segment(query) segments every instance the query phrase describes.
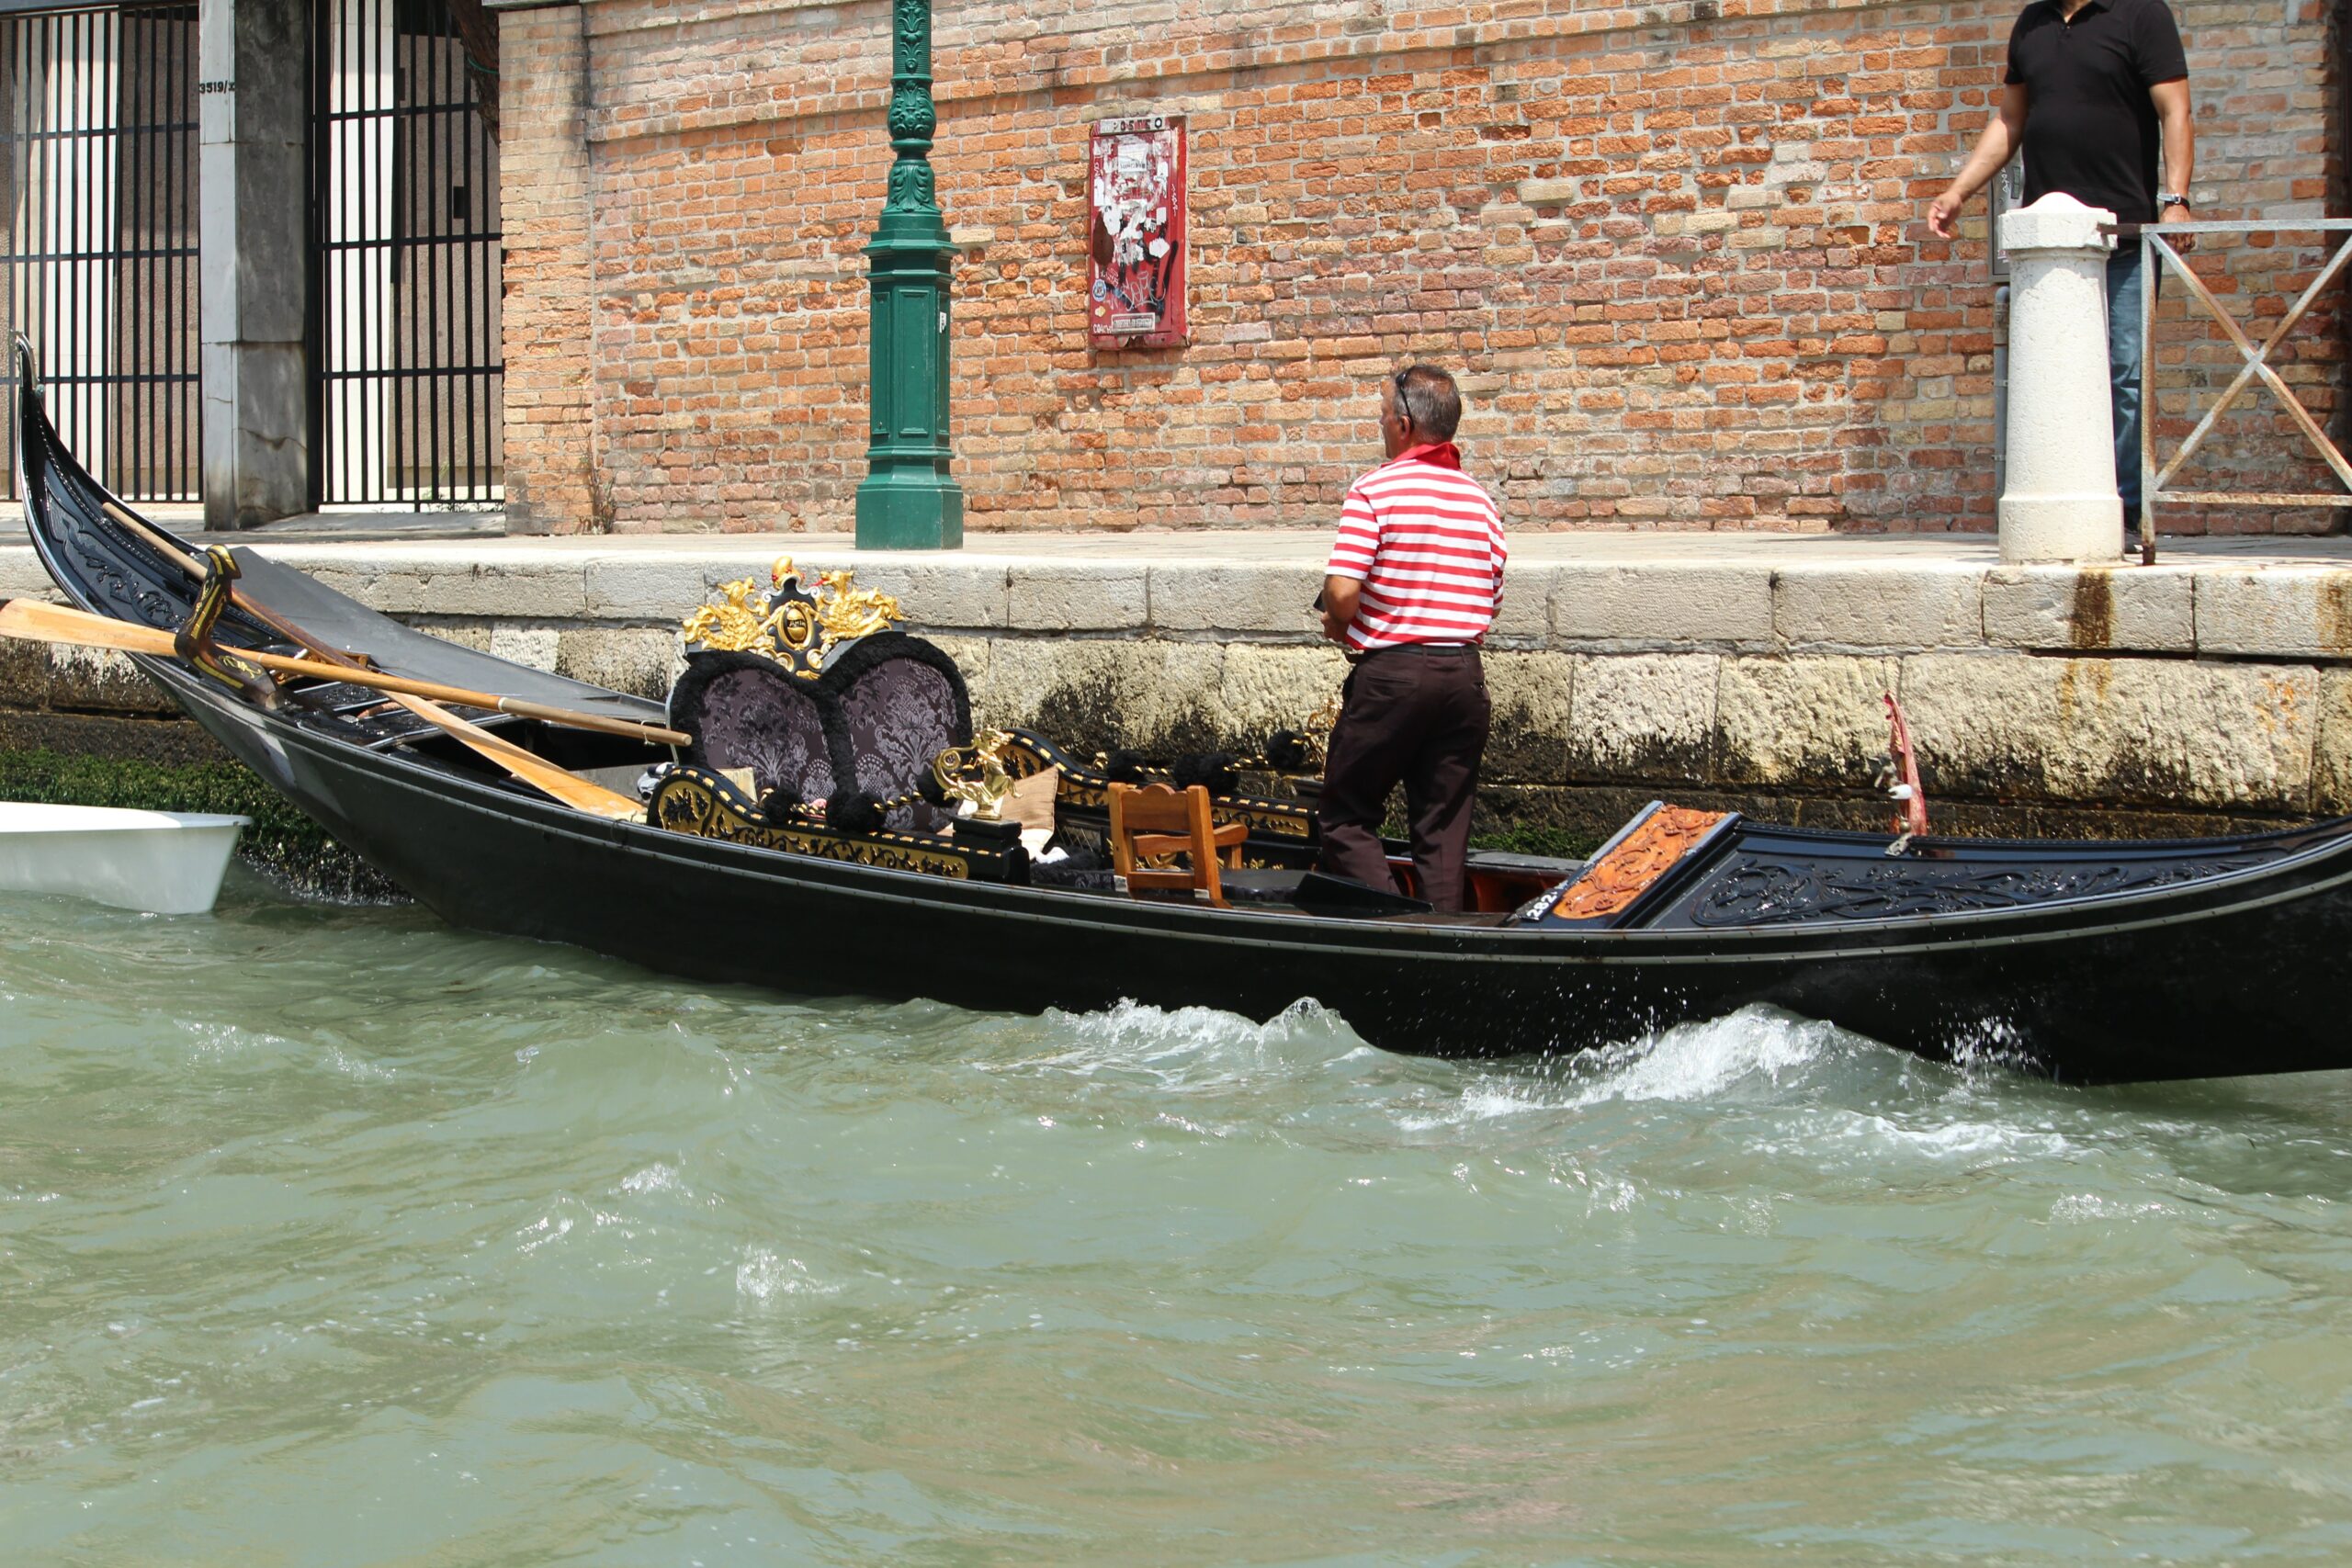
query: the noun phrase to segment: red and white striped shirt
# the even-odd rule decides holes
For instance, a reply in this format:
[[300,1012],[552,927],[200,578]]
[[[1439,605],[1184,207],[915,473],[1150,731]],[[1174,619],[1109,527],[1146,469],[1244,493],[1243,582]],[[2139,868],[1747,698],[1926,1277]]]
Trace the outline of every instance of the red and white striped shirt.
[[1507,550],[1498,512],[1485,489],[1457,468],[1424,459],[1418,447],[1361,477],[1348,492],[1326,573],[1363,581],[1357,615],[1345,630],[1346,645],[1360,651],[1412,644],[1476,644],[1485,637],[1499,604]]

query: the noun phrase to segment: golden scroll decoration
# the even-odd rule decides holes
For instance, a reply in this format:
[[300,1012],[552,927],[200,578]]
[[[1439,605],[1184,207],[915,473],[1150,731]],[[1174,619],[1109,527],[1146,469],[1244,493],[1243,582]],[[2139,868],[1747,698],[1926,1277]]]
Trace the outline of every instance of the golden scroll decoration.
[[806,581],[789,556],[778,558],[771,570],[771,587],[763,592],[749,577],[722,584],[716,599],[693,612],[682,624],[681,631],[690,649],[754,652],[776,660],[799,678],[815,680],[837,649],[891,626],[904,616],[898,598],[876,590],[854,588],[853,570],[819,573],[812,582]]

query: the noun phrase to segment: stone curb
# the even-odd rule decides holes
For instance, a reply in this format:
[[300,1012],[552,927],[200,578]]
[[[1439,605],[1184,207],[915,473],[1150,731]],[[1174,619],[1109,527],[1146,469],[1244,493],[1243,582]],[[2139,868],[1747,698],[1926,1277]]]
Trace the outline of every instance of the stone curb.
[[[2352,807],[2352,568],[2209,558],[2158,568],[2076,569],[1936,559],[1533,560],[1513,568],[1487,663],[1495,718],[1488,773],[1498,784],[1547,787],[1867,793],[1887,740],[1881,693],[1905,702],[1936,796],[1951,802],[2295,814]],[[1011,554],[864,554],[822,542],[795,554],[804,569],[854,568],[861,584],[894,593],[963,665],[982,723],[1033,725],[1078,748],[1246,746],[1306,719],[1336,691],[1345,666],[1317,636],[1310,604],[1321,574],[1317,559],[1106,559]],[[778,541],[715,541],[654,548],[401,544],[278,547],[272,554],[440,634],[545,668],[658,697],[677,671],[676,621],[727,580],[765,580]],[[160,696],[119,656],[45,648],[0,658],[0,703],[37,712],[133,715],[162,711]],[[0,548],[0,592],[53,597],[28,548]]]
[[[2138,653],[2352,662],[2352,566],[2187,559],[2156,568],[2006,567],[1985,559],[1714,559],[1686,558],[1634,561],[1524,560],[1511,566],[1493,639],[1497,649],[1587,653],[1705,651],[1724,654],[2007,650]],[[787,552],[806,570],[854,570],[859,583],[899,596],[912,626],[933,631],[1318,642],[1311,604],[1322,576],[1317,559],[1114,559],[998,553],[860,552],[829,542],[711,540],[628,550],[507,541],[273,547],[273,555],[393,615],[669,626],[733,578],[765,582],[774,558]],[[0,595],[53,593],[28,547],[0,547]]]

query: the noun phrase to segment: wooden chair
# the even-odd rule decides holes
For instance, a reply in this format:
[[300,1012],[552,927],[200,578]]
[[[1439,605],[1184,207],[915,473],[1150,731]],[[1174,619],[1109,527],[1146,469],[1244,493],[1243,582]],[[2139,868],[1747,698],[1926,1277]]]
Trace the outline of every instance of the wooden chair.
[[[1227,908],[1220,880],[1220,864],[1238,868],[1246,824],[1212,825],[1209,792],[1197,784],[1179,792],[1162,784],[1141,787],[1114,783],[1109,787],[1110,841],[1114,868],[1132,890],[1164,887],[1204,890],[1212,905]],[[1189,869],[1138,866],[1141,859],[1184,853],[1190,861]]]

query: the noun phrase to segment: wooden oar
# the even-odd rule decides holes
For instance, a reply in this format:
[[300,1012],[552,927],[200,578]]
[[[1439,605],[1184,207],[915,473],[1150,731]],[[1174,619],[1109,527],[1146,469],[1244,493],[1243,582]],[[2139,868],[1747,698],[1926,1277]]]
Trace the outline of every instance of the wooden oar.
[[[645,809],[639,801],[580,778],[527,750],[482,729],[424,696],[392,689],[387,682],[409,687],[424,684],[358,667],[355,661],[342,665],[236,649],[232,656],[264,667],[386,690],[390,698],[557,800],[586,813],[613,819],[641,819]],[[0,636],[29,640],[74,644],[169,658],[178,656],[173,633],[52,604],[18,599],[0,602]],[[449,698],[468,705],[487,706],[496,700],[484,694],[458,694]]]
[[[424,697],[388,690],[390,699],[552,797],[591,814],[616,819],[641,817],[641,809],[634,800],[588,783],[447,711]],[[232,580],[226,585],[231,604],[345,674],[366,669],[363,661],[345,651],[330,647],[239,590]],[[107,498],[101,502],[105,513],[201,582],[210,570],[167,536]]]
[[[683,732],[627,719],[593,715],[393,674],[369,668],[334,665],[319,660],[243,649],[224,649],[232,657],[272,671],[501,712],[668,745],[688,745],[692,738]],[[0,602],[0,618],[28,628],[21,637],[172,657],[176,646],[172,633],[45,603],[19,600]]]
[[[283,619],[232,584],[231,602],[288,639],[337,662],[334,670],[312,668],[281,656],[264,656],[241,649],[228,649],[232,655],[270,668],[468,706],[485,708],[566,727],[613,734],[670,746],[690,745],[692,737],[662,727],[380,672],[342,649],[327,649],[321,641]],[[199,581],[208,575],[204,563],[178,547],[170,538],[110,502],[101,503],[109,516],[135,533]],[[348,660],[356,671],[340,662]]]

